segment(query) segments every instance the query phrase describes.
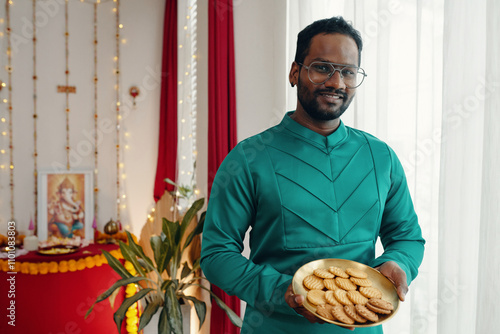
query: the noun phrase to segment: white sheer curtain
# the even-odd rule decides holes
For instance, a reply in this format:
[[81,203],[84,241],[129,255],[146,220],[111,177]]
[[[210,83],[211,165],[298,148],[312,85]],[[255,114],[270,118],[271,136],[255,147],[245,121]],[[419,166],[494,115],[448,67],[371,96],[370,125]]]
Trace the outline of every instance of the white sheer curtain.
[[438,333],[499,333],[497,321],[500,309],[497,302],[500,295],[500,285],[498,280],[490,280],[491,276],[500,274],[500,249],[498,245],[500,214],[500,138],[498,134],[500,98],[499,51],[500,47],[499,20],[500,7],[498,1],[490,0],[473,1],[457,0],[445,2],[443,112],[443,131],[442,138],[439,233],[439,304]]
[[[499,248],[500,194],[500,138],[498,133],[500,98],[500,51],[499,2],[494,0],[469,1],[465,0],[410,0],[348,1],[288,0],[289,64],[293,59],[297,32],[316,19],[340,15],[351,21],[362,34],[365,43],[361,65],[369,75],[358,91],[355,103],[343,117],[344,123],[371,133],[385,141],[395,150],[404,166],[424,236],[427,240],[425,257],[418,278],[412,283],[407,301],[402,304],[398,315],[384,326],[385,333],[436,333],[443,334],[497,333],[498,329],[493,330],[494,318],[499,315],[500,285],[497,277],[500,272]],[[295,107],[295,91],[288,89],[288,110]]]

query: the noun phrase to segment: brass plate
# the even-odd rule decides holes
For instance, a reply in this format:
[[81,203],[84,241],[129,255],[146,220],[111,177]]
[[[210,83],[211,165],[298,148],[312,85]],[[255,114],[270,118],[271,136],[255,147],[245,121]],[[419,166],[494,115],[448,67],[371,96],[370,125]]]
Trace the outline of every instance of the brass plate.
[[399,307],[399,299],[396,288],[390,280],[376,270],[364,264],[358,262],[342,259],[323,259],[310,262],[298,269],[293,278],[292,285],[294,294],[300,294],[306,297],[308,289],[302,284],[304,278],[309,275],[313,274],[313,271],[318,268],[323,268],[327,269],[332,266],[335,266],[343,269],[352,268],[364,271],[372,282],[372,286],[378,288],[382,293],[382,299],[392,302],[394,309],[392,313],[388,315],[384,315],[378,314],[379,318],[379,321],[374,323],[370,322],[363,324],[358,324],[350,325],[340,322],[327,319],[317,314],[315,305],[308,302],[307,297],[305,300],[303,306],[318,317],[326,322],[338,325],[344,327],[368,327],[377,326],[391,319],[396,313]]
[[42,248],[40,248],[37,252],[38,254],[43,255],[54,256],[70,254],[76,253],[79,249],[79,247],[78,246],[66,245],[58,245],[54,246],[50,246]]

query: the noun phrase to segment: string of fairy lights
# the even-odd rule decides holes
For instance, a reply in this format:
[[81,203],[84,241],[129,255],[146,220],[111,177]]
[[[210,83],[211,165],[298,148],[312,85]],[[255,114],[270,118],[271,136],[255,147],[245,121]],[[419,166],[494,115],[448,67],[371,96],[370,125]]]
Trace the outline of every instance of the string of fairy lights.
[[[38,142],[37,133],[37,120],[38,116],[37,111],[37,79],[38,81],[37,72],[37,35],[36,24],[34,24],[36,21],[36,0],[32,0],[32,9],[33,35],[32,39],[33,43],[33,137],[34,143],[33,156],[34,170],[33,174],[34,178],[34,221],[37,222],[38,220],[38,151],[37,146]],[[33,232],[36,234],[37,232],[37,226],[35,223]]]
[[[105,3],[114,3],[112,9],[116,24],[115,39],[114,66],[113,71],[115,76],[114,89],[115,120],[116,190],[116,221],[122,221],[122,210],[127,208],[123,180],[126,178],[123,149],[127,149],[128,145],[121,146],[123,132],[121,98],[120,44],[125,43],[120,31],[124,27],[120,22],[120,0],[76,0],[76,1],[93,5],[93,47],[94,73],[93,78],[94,92],[93,119],[94,137],[93,148],[94,157],[93,161],[94,169],[93,181],[94,185],[94,199],[93,203],[94,221],[98,218],[99,203],[98,199],[99,189],[98,179],[99,153],[99,145],[98,80],[98,8]],[[0,170],[8,170],[9,177],[10,207],[10,220],[14,220],[15,213],[14,198],[14,147],[13,143],[14,135],[13,127],[12,78],[13,73],[12,60],[12,50],[13,36],[11,24],[11,8],[14,4],[14,0],[6,0],[5,7],[5,19],[0,17],[0,23],[3,27],[0,32],[0,38],[6,37],[6,59],[4,66],[7,78],[4,82],[0,81],[0,89],[5,88],[1,101],[7,106],[0,116],[0,129],[2,141],[0,141]],[[41,0],[32,0],[32,30],[33,70],[32,74],[33,86],[33,152],[34,208],[35,234],[39,214],[38,210],[39,202],[38,195],[39,155],[38,139],[39,133],[38,124],[39,120],[38,107],[38,84],[39,80],[37,70],[37,9],[37,4]],[[70,137],[72,133],[70,126],[71,122],[70,91],[69,87],[70,81],[70,19],[69,0],[65,0],[63,4],[64,26],[64,45],[65,103],[64,107],[65,115],[65,166],[68,171],[72,169],[71,152],[76,148],[71,146]],[[124,135],[129,136],[128,131]]]
[[15,212],[14,201],[14,174],[13,149],[14,151],[13,142],[13,126],[12,115],[13,111],[12,96],[12,74],[13,70],[12,63],[12,40],[11,17],[10,13],[13,2],[12,0],[6,0],[6,20],[7,42],[7,65],[6,70],[8,79],[7,84],[8,96],[7,100],[8,110],[8,116],[9,156],[9,176],[10,198],[10,221],[15,221],[14,216]]

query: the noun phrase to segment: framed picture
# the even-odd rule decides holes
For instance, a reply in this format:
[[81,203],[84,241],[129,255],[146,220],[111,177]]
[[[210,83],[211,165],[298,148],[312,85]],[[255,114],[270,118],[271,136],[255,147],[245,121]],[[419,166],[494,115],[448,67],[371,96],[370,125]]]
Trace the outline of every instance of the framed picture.
[[93,211],[93,175],[91,170],[87,171],[77,171],[69,170],[67,171],[49,172],[39,171],[38,176],[38,238],[42,241],[55,238],[62,239],[66,238],[73,239],[79,237],[82,239],[93,239],[92,223]]

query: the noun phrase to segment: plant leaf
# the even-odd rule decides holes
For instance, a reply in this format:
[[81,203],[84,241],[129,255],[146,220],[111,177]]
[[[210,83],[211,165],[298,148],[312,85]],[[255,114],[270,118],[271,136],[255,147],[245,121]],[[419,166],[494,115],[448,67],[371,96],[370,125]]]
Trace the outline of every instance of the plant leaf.
[[144,277],[129,277],[131,278],[127,278],[121,279],[115,282],[111,287],[99,296],[97,298],[95,302],[90,307],[85,315],[85,318],[89,317],[88,316],[91,312],[95,304],[105,300],[106,299],[117,289],[122,286],[124,286],[131,283],[135,283],[142,280],[146,280],[145,279]]
[[123,256],[125,260],[131,262],[135,269],[141,276],[145,276],[145,273],[142,267],[137,260],[137,257],[129,248],[124,242],[120,240],[119,243],[120,249]]
[[165,308],[167,309],[168,317],[168,321],[170,325],[172,332],[176,334],[183,334],[182,318],[182,314],[179,301],[177,298],[175,284],[169,285],[165,293]]
[[143,313],[140,318],[138,330],[138,332],[142,330],[144,327],[148,325],[150,321],[153,316],[158,310],[160,306],[160,300],[157,300],[159,301],[148,303],[146,306]]
[[165,280],[162,284],[161,289],[162,291],[166,291],[166,289],[170,286],[168,285],[175,283],[171,280]]
[[160,273],[161,274],[164,270],[165,266],[165,262],[167,258],[168,252],[168,245],[167,243],[163,243],[160,236],[152,236],[150,239],[151,248],[152,248],[154,254],[154,258],[156,263],[157,268]]
[[181,274],[181,280],[188,276],[190,273],[191,275],[192,270],[191,267],[190,269],[187,261],[183,263],[183,268]]
[[179,224],[177,222],[173,222],[165,218],[163,218],[162,230],[165,235],[168,242],[171,246],[171,248],[175,248],[178,243],[178,242],[175,241],[176,239],[177,232],[179,228]]
[[104,255],[112,269],[117,273],[123,278],[129,278],[133,276],[125,269],[121,262],[108,252],[104,250],[102,250],[103,255]]
[[142,247],[135,242],[132,237],[132,236],[129,231],[125,231],[127,235],[128,241],[128,245],[129,249],[139,257],[143,259],[150,267],[146,269],[149,271],[154,269],[154,266],[152,260],[148,257],[145,254]]
[[191,284],[191,285],[200,287],[201,288],[209,292],[210,294],[216,302],[219,307],[223,310],[224,310],[231,322],[236,326],[241,328],[242,326],[242,319],[230,308],[217,296],[209,289],[199,284]]
[[134,295],[130,297],[125,299],[120,306],[113,316],[115,323],[117,326],[118,332],[120,332],[120,329],[126,313],[129,307],[136,302],[141,299],[149,293],[149,292],[155,290],[151,288],[147,288],[139,291]]
[[160,318],[158,324],[158,333],[161,334],[170,334],[171,332],[170,324],[169,323],[167,317],[168,319],[168,316],[167,311],[165,307],[163,307],[160,314]]
[[196,298],[191,296],[187,296],[183,295],[183,298],[192,301],[194,305],[197,315],[198,316],[200,325],[199,324],[199,328],[200,330],[205,320],[206,314],[206,306],[205,302],[201,301]]
[[202,233],[205,220],[206,212],[203,212],[201,215],[197,225],[193,231],[187,237],[182,250],[184,251],[189,245],[191,243],[195,236],[201,233]]
[[197,214],[199,210],[203,207],[204,203],[204,198],[203,198],[196,200],[191,206],[185,214],[182,220],[181,225],[181,229],[180,238],[182,239],[187,228],[193,219]]

